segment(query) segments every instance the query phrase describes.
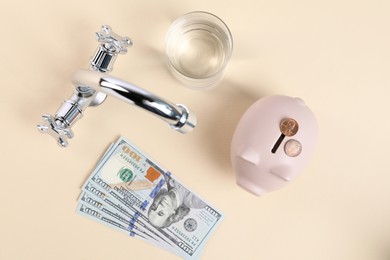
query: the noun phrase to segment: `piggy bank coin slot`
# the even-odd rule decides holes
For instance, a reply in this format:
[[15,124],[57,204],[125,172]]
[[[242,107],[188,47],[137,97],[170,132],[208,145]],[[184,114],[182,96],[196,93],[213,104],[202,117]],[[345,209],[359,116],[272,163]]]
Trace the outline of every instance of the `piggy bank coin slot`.
[[281,135],[280,136],[273,147],[271,151],[272,153],[276,153],[277,150],[286,136],[290,137],[295,135],[298,132],[299,126],[296,120],[295,120],[291,118],[286,118],[281,121],[280,126]]

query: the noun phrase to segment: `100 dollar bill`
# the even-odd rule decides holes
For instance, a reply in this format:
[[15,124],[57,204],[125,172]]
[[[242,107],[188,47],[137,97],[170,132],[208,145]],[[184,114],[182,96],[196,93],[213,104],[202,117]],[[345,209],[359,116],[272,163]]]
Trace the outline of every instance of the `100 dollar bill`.
[[123,137],[117,142],[104,157],[85,184],[84,189],[90,185],[98,187],[113,201],[119,202],[124,209],[137,213],[132,217],[142,220],[155,229],[182,255],[188,258],[194,258],[198,256],[211,234],[221,221],[223,217],[222,213],[188,189],[174,177],[171,173],[164,169],[148,156]]
[[132,224],[140,227],[144,230],[146,230],[165,245],[171,246],[171,248],[174,244],[164,237],[164,235],[159,232],[160,231],[148,224],[148,219],[143,217],[137,210],[132,207],[124,207],[123,204],[118,201],[100,187],[94,185],[89,183],[84,187],[84,192],[80,198],[80,200],[96,206],[102,211],[107,210],[113,212],[123,219],[128,220]]
[[143,227],[138,225],[120,214],[114,210],[109,209],[105,203],[98,199],[84,192],[82,195],[78,204],[77,211],[79,214],[84,215],[96,221],[112,228],[116,230],[131,236],[145,241],[151,244],[169,251],[172,253],[177,254],[175,250],[167,244],[159,240],[159,237]]

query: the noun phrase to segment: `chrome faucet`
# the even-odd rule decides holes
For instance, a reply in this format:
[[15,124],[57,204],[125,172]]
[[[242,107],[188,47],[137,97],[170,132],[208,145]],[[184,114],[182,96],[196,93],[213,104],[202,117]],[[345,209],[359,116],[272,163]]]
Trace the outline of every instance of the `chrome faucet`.
[[134,105],[138,106],[156,115],[165,121],[174,129],[181,133],[186,133],[192,130],[196,124],[196,116],[183,105],[179,104],[176,105],[162,99],[144,89],[140,88],[133,84],[107,74],[112,70],[117,54],[125,54],[128,47],[132,46],[132,41],[127,37],[122,37],[113,32],[109,26],[102,26],[102,30],[96,33],[97,39],[100,44],[96,52],[91,61],[89,70],[78,70],[72,76],[71,80],[74,86],[74,92],[71,97],[62,104],[54,116],[50,115],[43,115],[44,124],[37,124],[37,128],[43,133],[47,133],[57,140],[57,143],[62,147],[68,147],[68,139],[72,139],[74,135],[71,128],[82,116],[84,111],[87,107],[100,105],[106,98],[108,94]]

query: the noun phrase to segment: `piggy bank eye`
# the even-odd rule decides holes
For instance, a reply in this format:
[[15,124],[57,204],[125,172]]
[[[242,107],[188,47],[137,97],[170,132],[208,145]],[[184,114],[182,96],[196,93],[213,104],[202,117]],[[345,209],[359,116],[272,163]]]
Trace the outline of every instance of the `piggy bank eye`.
[[294,139],[290,139],[292,140],[287,141],[284,147],[285,154],[291,157],[295,157],[299,155],[300,154],[302,150],[302,146],[300,142]]

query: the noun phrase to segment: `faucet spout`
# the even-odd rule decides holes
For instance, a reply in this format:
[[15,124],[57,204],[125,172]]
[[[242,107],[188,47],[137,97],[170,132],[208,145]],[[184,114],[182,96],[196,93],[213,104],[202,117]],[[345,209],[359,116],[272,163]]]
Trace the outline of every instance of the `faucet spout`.
[[84,110],[90,106],[97,106],[104,102],[108,94],[148,111],[157,116],[166,122],[174,129],[181,133],[186,133],[192,130],[196,124],[196,116],[183,105],[179,104],[176,105],[164,100],[149,92],[141,88],[123,80],[108,75],[107,73],[111,71],[117,55],[127,53],[127,47],[132,46],[132,41],[127,37],[122,37],[112,31],[111,26],[102,26],[101,31],[96,33],[97,39],[100,44],[96,52],[91,61],[89,70],[79,70],[74,73],[72,77],[72,82],[75,88],[70,98],[62,103],[55,115],[46,114],[42,116],[44,122],[37,125],[38,130],[53,137],[61,147],[68,147],[68,139],[73,138],[74,134],[71,128],[83,115]]
[[62,147],[67,147],[68,143],[67,139],[73,138],[72,126],[83,116],[83,113],[87,107],[100,105],[105,99],[107,95],[111,95],[128,103],[139,107],[155,115],[168,123],[170,127],[179,132],[184,134],[190,132],[196,126],[196,115],[185,106],[180,104],[176,105],[161,98],[151,93],[146,90],[128,82],[101,72],[89,70],[78,70],[73,75],[71,80],[74,86],[74,92],[70,98],[63,103],[54,116],[47,114],[42,116],[45,123],[37,125],[38,129],[43,133],[47,133],[57,140],[57,143]]
[[157,96],[131,83],[112,76],[95,71],[82,69],[75,72],[72,76],[71,81],[75,87],[88,87],[97,92],[103,92],[120,99],[130,104],[135,105],[157,116],[169,124],[174,129],[181,133],[186,133],[192,130],[196,124],[196,116],[183,105],[179,104],[176,105]]

